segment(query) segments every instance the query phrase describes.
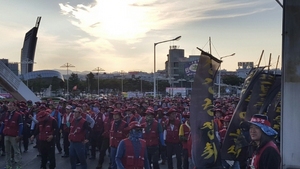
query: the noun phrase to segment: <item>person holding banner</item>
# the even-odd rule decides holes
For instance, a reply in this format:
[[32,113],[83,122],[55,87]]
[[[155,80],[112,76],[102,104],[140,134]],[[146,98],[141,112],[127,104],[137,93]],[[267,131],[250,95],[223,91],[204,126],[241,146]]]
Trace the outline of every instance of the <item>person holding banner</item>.
[[277,132],[272,128],[267,116],[261,114],[257,114],[252,117],[250,121],[242,123],[242,127],[249,127],[249,133],[253,144],[254,150],[250,164],[249,168],[254,169],[278,169],[280,168],[281,158],[280,153],[278,148],[274,142],[273,139],[277,134]]

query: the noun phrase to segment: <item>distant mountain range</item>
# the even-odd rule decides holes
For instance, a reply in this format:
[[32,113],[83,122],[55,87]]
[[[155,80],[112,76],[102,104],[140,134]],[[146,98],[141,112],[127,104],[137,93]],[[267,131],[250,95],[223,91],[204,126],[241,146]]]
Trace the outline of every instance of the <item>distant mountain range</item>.
[[[94,73],[98,73],[94,71],[75,71],[69,70],[68,73],[69,74],[73,73],[78,74],[82,74],[86,75],[90,73],[90,72]],[[54,70],[59,72],[63,75],[67,75],[67,70],[61,69],[54,69]],[[105,72],[100,72],[103,73]]]

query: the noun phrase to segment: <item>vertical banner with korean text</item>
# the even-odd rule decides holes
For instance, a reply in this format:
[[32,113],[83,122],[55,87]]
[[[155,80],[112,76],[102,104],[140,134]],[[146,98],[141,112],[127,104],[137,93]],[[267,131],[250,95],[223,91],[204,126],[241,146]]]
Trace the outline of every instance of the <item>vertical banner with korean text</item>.
[[236,160],[240,156],[243,147],[247,146],[247,142],[240,128],[240,124],[244,121],[246,114],[247,109],[251,96],[253,87],[257,80],[259,80],[260,75],[263,71],[265,67],[257,67],[259,68],[252,69],[245,80],[244,85],[242,88],[240,99],[239,103],[237,105],[232,118],[229,124],[222,146],[221,151],[221,155],[222,159],[229,160]]
[[192,141],[192,158],[196,168],[200,169],[221,168],[219,149],[220,151],[220,144],[215,134],[214,114],[213,109],[213,95],[214,93],[213,88],[214,78],[217,71],[220,65],[221,61],[217,59],[208,53],[202,51],[197,68],[194,80],[193,89],[192,88],[191,99],[190,111],[191,115],[190,118]]
[[261,73],[259,76],[259,77],[254,83],[251,94],[250,100],[248,104],[245,119],[246,121],[250,120],[253,115],[255,114],[259,114],[259,112],[269,92],[269,89],[273,86],[275,78],[275,75],[273,74],[265,73]]

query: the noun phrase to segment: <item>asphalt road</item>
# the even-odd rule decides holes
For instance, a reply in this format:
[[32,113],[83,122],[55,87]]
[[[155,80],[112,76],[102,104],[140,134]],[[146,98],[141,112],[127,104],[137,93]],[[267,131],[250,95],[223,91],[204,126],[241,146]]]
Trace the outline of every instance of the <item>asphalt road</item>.
[[[37,157],[38,151],[37,149],[33,148],[34,144],[30,144],[29,146],[29,150],[25,153],[22,153],[22,169],[39,169],[40,167],[40,157]],[[69,169],[71,168],[69,160],[69,158],[61,158],[62,154],[59,154],[57,150],[56,151],[56,169]],[[96,169],[97,164],[99,155],[99,152],[97,152],[97,158],[98,159],[94,160],[87,159],[88,169]],[[0,167],[1,169],[5,167],[5,156],[0,156]],[[107,169],[108,168],[109,158],[108,156],[105,156],[105,160],[103,165],[103,169]],[[167,169],[167,165],[160,165],[160,169]],[[177,158],[173,159],[174,163],[174,166],[176,166],[175,161],[176,163],[176,159]],[[81,167],[77,166],[78,169],[81,169],[79,168]]]

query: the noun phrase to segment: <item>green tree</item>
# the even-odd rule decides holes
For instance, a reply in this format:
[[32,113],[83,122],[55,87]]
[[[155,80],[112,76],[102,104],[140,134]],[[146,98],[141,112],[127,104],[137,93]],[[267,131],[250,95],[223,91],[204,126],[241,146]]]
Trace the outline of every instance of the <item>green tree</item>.
[[91,91],[93,84],[92,86],[94,79],[95,81],[95,76],[91,71],[90,73],[86,75],[86,91],[89,92]]
[[236,86],[240,86],[244,81],[244,79],[239,77],[235,75],[226,75],[228,76],[223,76],[222,79],[223,83],[229,85]]
[[79,83],[80,85],[80,80],[78,76],[78,74],[72,73],[69,78],[68,81],[69,79],[69,92],[72,91],[73,87],[76,86],[78,87]]

